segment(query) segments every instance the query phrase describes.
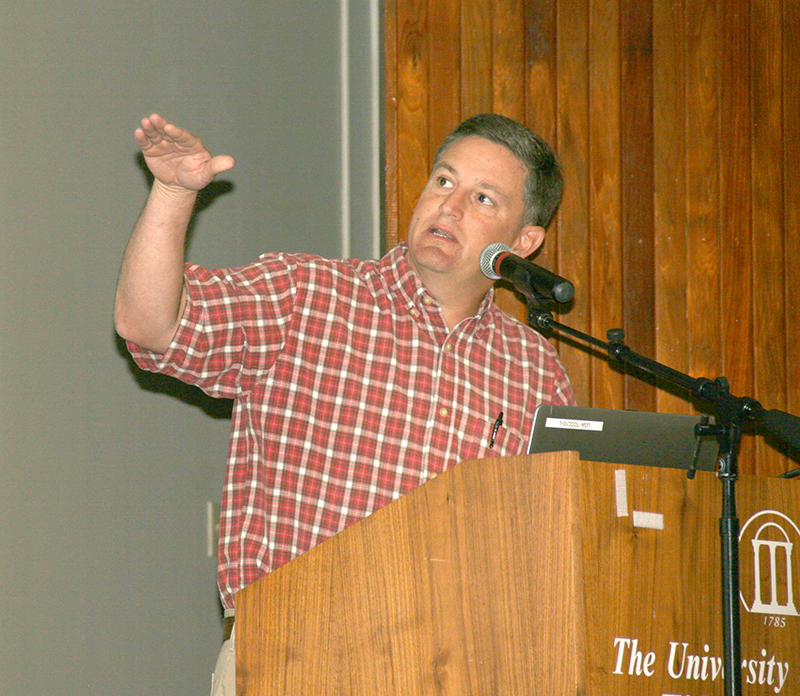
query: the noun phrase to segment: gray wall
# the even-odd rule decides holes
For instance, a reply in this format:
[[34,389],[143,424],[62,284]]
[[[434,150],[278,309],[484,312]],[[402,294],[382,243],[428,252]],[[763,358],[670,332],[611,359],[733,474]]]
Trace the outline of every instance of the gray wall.
[[58,1],[3,0],[0,10],[0,497],[0,692],[32,694],[194,695],[207,693],[221,630],[214,559],[207,556],[206,505],[220,496],[229,424],[226,407],[174,382],[133,370],[113,331],[111,311],[118,266],[131,227],[146,197],[147,181],[137,162],[133,131],[141,117],[155,110],[200,134],[213,152],[232,154],[238,162],[209,206],[198,215],[188,257],[210,267],[243,263],[268,249],[360,256],[378,254],[379,188],[376,9],[368,0],[311,3],[304,0],[233,0],[227,3]]

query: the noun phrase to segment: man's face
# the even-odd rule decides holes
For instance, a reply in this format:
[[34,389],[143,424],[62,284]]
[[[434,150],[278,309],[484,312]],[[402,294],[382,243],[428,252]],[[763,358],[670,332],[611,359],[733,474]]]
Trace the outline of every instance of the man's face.
[[476,135],[458,139],[442,154],[418,200],[409,227],[407,260],[423,281],[445,278],[457,283],[466,283],[465,289],[486,292],[493,283],[480,272],[479,256],[487,245],[497,242],[505,243],[521,256],[528,256],[544,239],[544,229],[532,226],[521,227],[523,211],[523,193],[527,172],[522,162],[506,147]]

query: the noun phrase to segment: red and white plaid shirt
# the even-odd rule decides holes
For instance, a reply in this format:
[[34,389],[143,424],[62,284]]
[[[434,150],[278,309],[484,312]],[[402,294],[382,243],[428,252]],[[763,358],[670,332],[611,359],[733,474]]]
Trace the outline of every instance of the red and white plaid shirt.
[[[220,531],[219,584],[224,606],[232,609],[235,592],[462,460],[524,453],[535,407],[541,403],[566,404],[574,402],[570,384],[552,346],[538,334],[501,311],[487,294],[478,313],[449,332],[437,302],[429,295],[405,259],[405,245],[400,245],[379,261],[329,260],[307,255],[268,254],[242,269],[212,271],[186,264],[187,308],[170,350],[162,356],[129,346],[139,365],[199,386],[210,395],[235,399]],[[493,426],[502,411],[502,424],[490,449]]]

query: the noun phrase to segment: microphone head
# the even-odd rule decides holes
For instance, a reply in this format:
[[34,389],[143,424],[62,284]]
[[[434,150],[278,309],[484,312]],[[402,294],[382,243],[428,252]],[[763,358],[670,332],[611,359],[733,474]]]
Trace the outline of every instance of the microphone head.
[[495,271],[494,266],[498,256],[504,253],[512,253],[512,249],[505,244],[501,243],[493,243],[484,248],[480,256],[480,266],[481,270],[485,276],[496,281],[502,277]]

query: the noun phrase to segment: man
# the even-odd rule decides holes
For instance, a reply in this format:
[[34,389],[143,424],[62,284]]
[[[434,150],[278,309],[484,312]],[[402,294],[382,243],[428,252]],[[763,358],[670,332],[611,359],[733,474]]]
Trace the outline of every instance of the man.
[[[197,192],[234,164],[231,157],[211,157],[197,137],[153,114],[134,135],[155,178],[147,204],[132,234],[121,269],[115,311],[116,325],[139,365],[198,385],[211,395],[235,399],[220,531],[219,582],[225,613],[233,613],[236,591],[461,460],[523,453],[536,405],[573,403],[572,389],[552,347],[534,331],[500,311],[492,301],[492,282],[480,271],[480,253],[489,243],[502,242],[523,257],[538,249],[561,195],[561,176],[552,151],[543,141],[518,123],[496,115],[482,115],[464,122],[443,144],[411,219],[408,240],[377,261],[329,260],[308,255],[266,254],[244,268],[209,271],[184,262],[184,238]],[[232,651],[223,651],[215,679],[225,682],[225,659],[232,666]]]

